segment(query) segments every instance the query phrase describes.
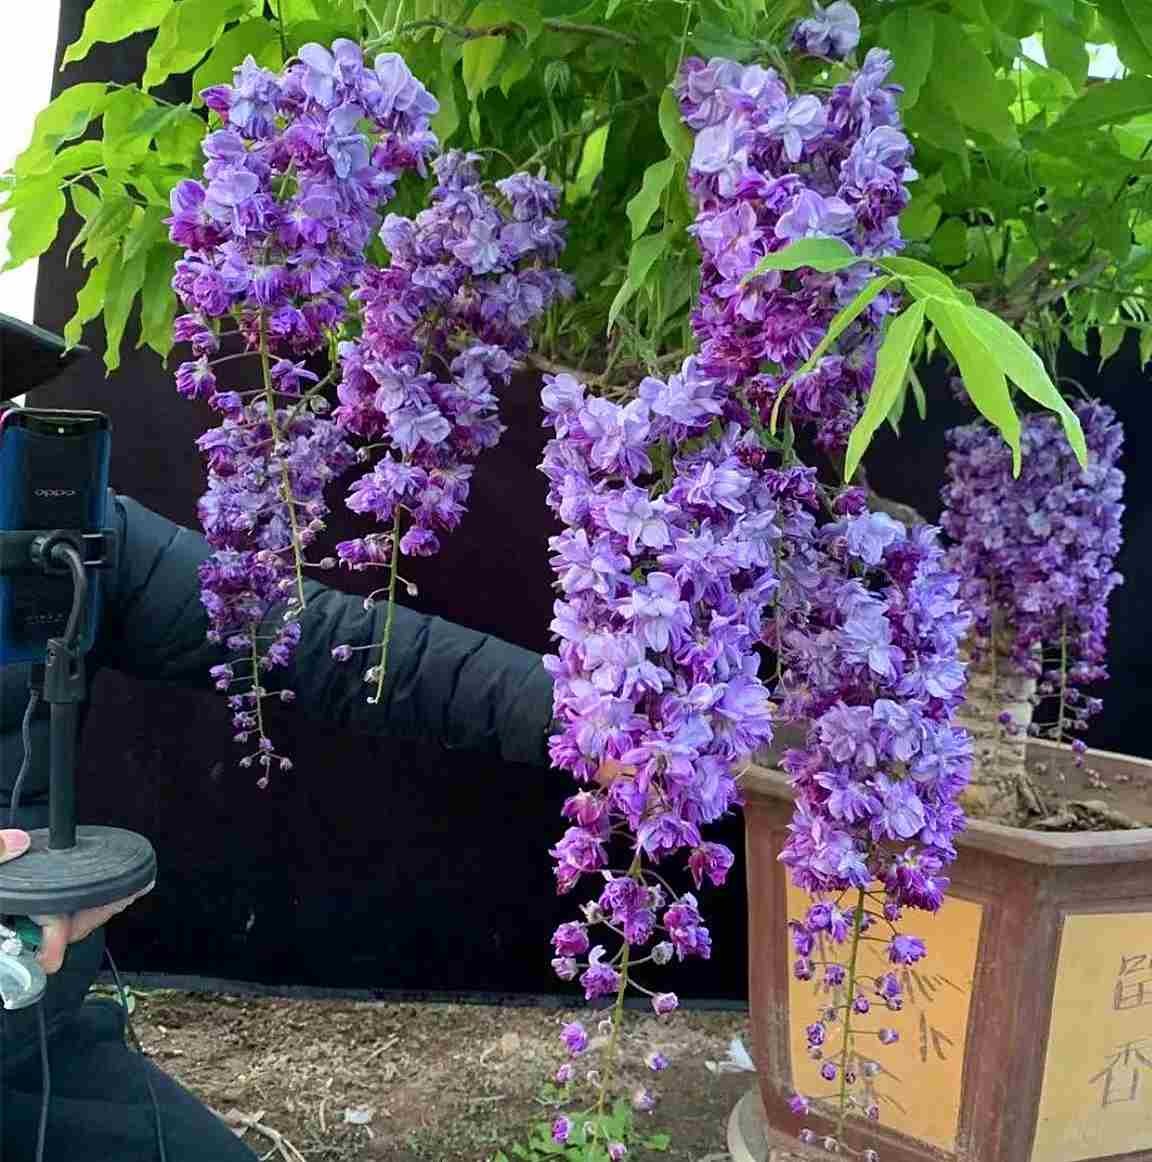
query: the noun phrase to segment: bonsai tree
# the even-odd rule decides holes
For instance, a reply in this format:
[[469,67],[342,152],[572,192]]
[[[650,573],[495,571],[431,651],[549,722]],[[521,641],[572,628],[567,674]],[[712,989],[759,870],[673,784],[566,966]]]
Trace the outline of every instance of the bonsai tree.
[[[622,1157],[608,1107],[623,1000],[637,973],[711,948],[696,898],[655,868],[677,856],[696,885],[722,882],[733,857],[700,831],[734,801],[738,766],[771,736],[770,700],[808,730],[787,761],[802,803],[786,862],[817,903],[793,933],[804,974],[817,939],[843,946],[827,967],[828,985],[847,988],[842,1051],[824,1073],[847,1111],[849,1032],[870,1002],[856,991],[856,949],[874,919],[868,884],[881,882],[885,922],[938,905],[968,757],[951,720],[965,686],[956,651],[968,620],[933,536],[868,510],[868,491],[853,484],[873,433],[922,398],[914,362],[942,350],[1018,473],[1024,448],[1017,398],[1045,407],[1082,465],[1087,451],[1081,422],[1048,370],[1060,342],[1140,330],[1142,152],[1126,134],[1152,106],[1138,76],[1087,84],[1085,45],[1115,31],[1098,10],[996,14],[915,6],[809,9],[606,2],[603,6],[376,5],[359,0],[284,0],[280,5],[184,0],[134,13],[98,0],[70,57],[152,26],[157,28],[140,86],[75,85],[52,102],[9,184],[14,262],[44,251],[69,200],[85,222],[76,243],[90,272],[69,335],[103,313],[112,369],[138,293],[141,341],[166,354],[171,334],[194,349],[176,376],[184,393],[209,397],[224,422],[201,442],[214,475],[201,513],[218,556],[205,575],[205,601],[221,644],[247,660],[217,670],[253,759],[267,770],[278,757],[262,726],[263,674],[291,650],[307,548],[322,529],[325,485],[352,464],[357,442],[373,466],[353,487],[353,504],[385,529],[336,548],[345,565],[384,568],[386,600],[396,600],[399,555],[428,552],[460,516],[471,458],[498,434],[492,390],[529,348],[526,327],[548,307],[535,361],[549,373],[542,399],[555,434],[544,466],[564,532],[557,540],[557,762],[585,784],[606,757],[627,771],[608,789],[583,786],[564,807],[572,826],[553,850],[561,890],[602,873],[608,886],[554,936],[557,973],[616,1003],[589,1130],[561,1114],[551,1134],[558,1144],[592,1133],[591,1157]],[[259,361],[262,386],[249,396],[217,380],[217,363],[242,352]],[[557,203],[567,218],[576,295],[565,306]],[[159,83],[191,72],[195,97],[175,105],[150,95]],[[797,438],[808,437],[834,466],[835,483],[798,459]],[[893,964],[919,961],[924,944],[900,930],[890,940]],[[771,683],[757,674],[761,633],[779,659]],[[1040,31],[1054,67],[1033,63],[1021,43]],[[365,671],[378,690],[388,661],[386,634]],[[263,614],[286,600],[289,620],[269,639]],[[259,480],[259,521],[240,520],[252,480]],[[658,1014],[675,1009],[675,995],[643,986]],[[322,390],[339,379],[341,408],[329,420]],[[433,189],[396,176],[431,166]],[[893,974],[879,986],[888,1008],[900,1007]],[[564,1040],[577,1057],[589,1040],[578,1026]],[[1120,27],[1124,60],[1140,35]],[[823,1023],[809,1033],[814,1051],[830,1036]],[[903,83],[904,135],[892,76]]]

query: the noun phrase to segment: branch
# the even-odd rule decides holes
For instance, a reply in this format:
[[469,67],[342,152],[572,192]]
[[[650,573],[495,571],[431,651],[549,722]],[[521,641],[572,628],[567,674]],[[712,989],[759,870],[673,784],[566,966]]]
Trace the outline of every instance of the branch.
[[[430,28],[467,40],[493,36],[507,36],[524,35],[528,32],[524,25],[514,21],[474,27],[456,25],[437,19],[423,19],[406,23],[399,28],[398,35],[414,32]],[[576,23],[554,18],[547,18],[542,21],[543,27],[551,31],[609,39],[630,46],[635,46],[639,43],[631,36],[619,30],[591,24]]]

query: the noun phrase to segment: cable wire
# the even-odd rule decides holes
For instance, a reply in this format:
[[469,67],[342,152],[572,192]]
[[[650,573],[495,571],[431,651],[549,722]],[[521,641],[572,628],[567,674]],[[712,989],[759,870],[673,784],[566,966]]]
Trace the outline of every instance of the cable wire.
[[33,688],[30,692],[29,698],[23,717],[21,731],[23,753],[22,764],[12,790],[8,826],[14,827],[24,782],[30,770],[32,754],[31,739],[31,726],[33,717],[41,697],[39,689]]
[[140,1059],[143,1077],[147,1088],[153,1111],[156,1136],[158,1162],[167,1162],[167,1158],[160,1107],[152,1081],[147,1059],[135,1030],[128,1004],[127,993],[110,950],[105,946],[105,952],[125,1016],[125,1024],[132,1044]]
[[51,1089],[51,1082],[46,1029],[43,1004],[38,1002],[35,1007],[37,1014],[40,1048],[40,1055],[42,1078],[42,1095],[36,1154],[36,1162],[43,1162],[46,1142],[47,1123]]

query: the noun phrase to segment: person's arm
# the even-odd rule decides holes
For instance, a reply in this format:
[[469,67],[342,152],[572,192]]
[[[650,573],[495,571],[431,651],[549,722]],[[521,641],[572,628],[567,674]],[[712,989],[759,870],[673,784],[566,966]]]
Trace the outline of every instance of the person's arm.
[[[268,685],[294,689],[302,712],[367,733],[436,741],[449,748],[488,752],[509,761],[548,765],[546,742],[552,716],[552,683],[538,655],[485,634],[400,607],[396,608],[382,703],[369,706],[363,672],[371,655],[367,650],[342,663],[332,659],[331,650],[342,643],[356,646],[379,640],[385,614],[383,605],[366,611],[361,600],[311,582],[298,652],[291,668],[274,671]],[[112,511],[121,536],[119,569],[109,588],[97,648],[101,663],[138,676],[208,684],[208,667],[224,659],[206,640],[207,621],[199,599],[198,566],[211,552],[204,539],[127,498],[115,497]]]

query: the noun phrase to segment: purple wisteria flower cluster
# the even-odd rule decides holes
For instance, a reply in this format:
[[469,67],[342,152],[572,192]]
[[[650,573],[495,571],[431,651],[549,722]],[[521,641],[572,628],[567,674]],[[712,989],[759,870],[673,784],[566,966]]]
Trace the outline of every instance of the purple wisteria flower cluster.
[[[553,852],[562,891],[590,873],[603,877],[602,894],[584,906],[585,923],[563,924],[554,937],[556,972],[581,981],[588,999],[624,992],[636,966],[710,952],[695,896],[678,895],[654,865],[680,853],[694,877],[720,882],[732,857],[699,830],[738,801],[733,774],[770,736],[773,717],[809,723],[807,743],[786,756],[798,805],[784,862],[815,903],[791,930],[802,980],[819,974],[827,992],[809,1032],[810,1049],[837,1093],[794,1098],[801,1114],[813,1099],[874,1116],[857,1087],[856,1041],[867,1034],[891,1044],[895,1029],[862,1030],[865,1014],[901,1007],[899,968],[925,955],[923,942],[896,929],[905,908],[938,909],[963,816],[955,802],[970,773],[970,743],[951,723],[966,681],[957,650],[969,623],[934,529],[915,530],[866,509],[861,489],[830,490],[794,457],[794,435],[805,430],[829,451],[842,449],[871,383],[881,323],[896,304],[883,293],[805,377],[795,377],[840,309],[871,275],[867,261],[845,273],[750,274],[763,256],[805,237],[836,236],[866,259],[900,249],[897,216],[907,200],[911,148],[900,127],[887,53],[874,49],[851,80],[834,88],[828,101],[792,94],[776,70],[719,59],[686,62],[678,85],[682,114],[696,136],[689,176],[702,261],[701,296],[691,319],[699,349],[667,383],[646,378],[629,404],[589,398],[574,379],[556,377],[543,397],[556,436],[545,455],[551,503],[567,528],[552,544],[561,597],[557,606],[555,762],[588,783],[606,758],[628,771],[604,790],[586,786],[565,805],[572,826]],[[797,28],[797,47],[826,57],[852,51],[856,27],[838,3]],[[883,928],[893,970],[866,986],[856,958],[860,942],[875,925]],[[776,673],[769,683],[759,676],[761,644],[776,652]],[[774,438],[765,423],[779,401],[784,435]],[[613,840],[630,848],[630,867],[614,867]],[[614,933],[618,949],[589,933],[597,923]],[[652,999],[658,1012],[671,1005],[662,992]],[[582,1028],[569,1051],[586,1048]]]
[[342,374],[336,418],[343,428],[382,452],[374,468],[350,486],[349,507],[372,516],[389,530],[337,545],[339,559],[354,569],[383,565],[395,570],[396,555],[431,555],[439,550],[439,536],[458,526],[468,495],[473,460],[501,436],[495,389],[507,384],[515,364],[531,346],[529,328],[560,297],[571,293],[570,280],[553,266],[564,245],[563,223],[552,216],[560,190],[547,181],[520,173],[496,182],[493,194],[482,185],[477,155],[451,151],[433,163],[438,180],[427,208],[411,219],[389,214],[380,232],[392,260],[387,268],[366,270],[354,295],[363,321],[361,338],[340,344]]
[[[806,746],[788,751],[783,762],[796,793],[795,813],[781,858],[797,884],[815,898],[805,917],[790,923],[797,978],[818,981],[829,996],[807,1029],[809,1048],[825,1081],[844,1083],[843,1096],[867,1117],[879,1117],[879,1108],[852,1092],[867,1076],[857,1052],[863,1016],[902,1007],[899,968],[925,956],[924,942],[897,930],[905,909],[937,911],[949,883],[943,872],[956,856],[953,840],[965,822],[957,801],[971,774],[971,740],[951,722],[965,692],[965,672],[957,651],[972,621],[960,598],[960,577],[946,571],[936,531],[923,526],[910,532],[883,513],[859,513],[820,526],[810,541],[790,540],[780,566],[781,584],[772,636],[781,642],[780,713],[810,723]],[[885,941],[893,970],[867,982],[858,968],[858,942],[864,935]],[[872,1030],[884,1045],[897,1039],[895,1029]],[[798,1113],[807,1113],[810,1098],[797,1095],[792,1104]],[[856,498],[845,492],[837,503],[852,508]],[[844,1031],[834,1052],[830,1046],[837,1027]]]
[[[1088,467],[1079,466],[1056,420],[1046,415],[1027,415],[1022,424],[1023,461],[1020,476],[1013,478],[1010,454],[983,420],[951,431],[942,526],[955,543],[949,554],[951,566],[963,577],[963,597],[975,615],[974,647],[978,654],[992,648],[993,635],[1007,647],[1009,665],[1038,682],[1038,697],[1056,699],[1055,717],[1049,722],[1033,724],[1033,732],[1061,741],[1086,728],[1089,719],[1102,706],[1086,689],[1107,677],[1108,596],[1123,580],[1113,566],[1122,541],[1124,475],[1119,466],[1124,434],[1111,408],[1092,400],[1076,406],[1089,451]],[[1071,742],[1080,757],[1085,749],[1082,739]]]
[[[198,442],[208,461],[208,487],[198,510],[213,553],[200,572],[212,638],[237,656],[212,670],[218,689],[228,692],[239,743],[256,743],[241,765],[286,766],[264,730],[262,673],[289,662],[299,636],[307,552],[326,525],[326,488],[348,469],[382,451],[380,465],[352,486],[349,507],[388,521],[397,535],[346,542],[320,566],[392,564],[388,600],[394,600],[396,556],[436,552],[438,533],[456,527],[467,499],[471,459],[500,436],[493,388],[503,384],[529,345],[527,328],[568,285],[552,265],[563,244],[563,224],[549,216],[558,192],[545,181],[515,173],[486,193],[471,156],[441,156],[429,126],[438,104],[395,52],[381,54],[369,65],[355,42],[337,39],[331,48],[309,43],[279,74],[260,68],[250,56],[235,72],[233,84],[212,87],[202,95],[221,125],[206,135],[203,179],[181,181],[172,194],[171,238],[185,248],[172,283],[187,312],[175,320],[175,340],[190,343],[195,357],[177,369],[176,388],[187,397],[206,399],[224,420]],[[405,172],[426,175],[431,164],[438,178],[430,207],[412,220],[381,214]],[[223,364],[246,355],[260,359],[261,387],[233,391],[217,381]],[[392,256],[383,270],[365,258],[378,236]],[[332,413],[324,390],[338,377],[340,406]],[[387,642],[380,642],[374,674],[382,683]],[[360,340],[340,342],[348,323],[359,323]],[[324,379],[308,365],[311,356],[331,367]],[[239,351],[221,354],[223,344],[239,339]],[[412,516],[400,539],[400,513]]]
[[[836,274],[770,272],[746,278],[759,259],[801,238],[832,237],[844,241],[864,258],[888,255],[902,248],[897,219],[909,196],[905,184],[915,178],[909,141],[900,128],[896,86],[886,83],[893,64],[887,51],[873,47],[851,80],[834,86],[826,102],[812,94],[794,95],[777,70],[721,59],[686,61],[679,83],[680,111],[696,135],[688,182],[700,208],[694,230],[702,255],[702,293],[693,320],[703,365],[728,388],[737,388],[751,409],[765,422],[786,383],[792,421],[812,428],[818,444],[834,451],[845,445],[873,376],[882,321],[896,307],[892,295],[882,292],[809,372],[796,376],[827,331],[832,319],[872,277],[875,270],[865,261]],[[849,35],[839,2],[812,19],[826,22],[839,56],[854,48],[858,34]]]
[[[554,937],[556,971],[563,979],[579,978],[588,1000],[615,994],[640,964],[710,955],[710,939],[693,893],[676,894],[655,867],[677,858],[696,882],[722,883],[734,859],[727,847],[705,841],[700,828],[724,815],[739,799],[733,773],[739,762],[771,738],[769,694],[758,675],[757,645],[764,613],[775,589],[776,499],[772,479],[750,470],[743,457],[756,440],[730,423],[717,438],[694,447],[722,408],[719,386],[701,378],[694,358],[666,382],[645,378],[638,399],[622,404],[591,396],[569,375],[551,377],[542,396],[555,437],[547,446],[543,467],[550,481],[549,502],[566,527],[550,544],[561,594],[552,628],[560,642],[558,655],[545,660],[554,678],[558,729],[551,742],[552,761],[590,785],[565,802],[564,813],[571,825],[553,851],[559,890],[567,892],[588,874],[603,881],[598,895],[584,906],[584,922],[561,925]],[[635,838],[629,867],[612,868],[612,839],[621,833]],[[606,760],[616,760],[631,772],[604,789],[592,780]],[[601,925],[620,940],[614,953],[591,941],[589,930]],[[673,994],[650,992],[656,1013],[676,1008]],[[670,486],[651,489],[659,460],[666,466]]]

